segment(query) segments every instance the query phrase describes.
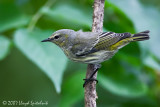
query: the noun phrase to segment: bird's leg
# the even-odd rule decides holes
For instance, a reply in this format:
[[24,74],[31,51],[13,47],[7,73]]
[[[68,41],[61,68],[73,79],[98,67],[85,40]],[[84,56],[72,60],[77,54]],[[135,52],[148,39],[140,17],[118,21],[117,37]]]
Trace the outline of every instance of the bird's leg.
[[98,84],[98,80],[94,78],[93,77],[98,70],[101,66],[101,64],[94,64],[94,70],[92,71],[95,71],[91,74],[89,78],[85,79],[82,79],[85,81],[83,85],[84,88],[86,84],[91,81],[96,81]]

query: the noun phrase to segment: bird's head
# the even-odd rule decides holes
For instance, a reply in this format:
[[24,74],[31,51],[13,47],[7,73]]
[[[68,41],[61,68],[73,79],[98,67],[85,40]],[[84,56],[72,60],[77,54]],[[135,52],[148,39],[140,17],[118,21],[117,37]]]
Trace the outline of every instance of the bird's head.
[[59,30],[53,33],[50,37],[46,39],[41,41],[42,42],[50,42],[54,43],[59,46],[62,47],[63,47],[67,44],[68,44],[69,41],[68,41],[71,37],[71,36],[75,34],[75,31],[74,30],[66,29],[61,29],[63,30]]

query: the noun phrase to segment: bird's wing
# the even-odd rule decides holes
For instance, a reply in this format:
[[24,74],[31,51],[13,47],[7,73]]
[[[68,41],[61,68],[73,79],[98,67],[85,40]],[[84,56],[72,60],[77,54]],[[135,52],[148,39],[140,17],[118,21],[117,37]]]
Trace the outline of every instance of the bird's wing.
[[126,38],[128,38],[132,35],[129,33],[120,33],[108,32],[104,32],[99,34],[95,34],[90,32],[85,32],[85,33],[82,37],[82,35],[75,39],[77,39],[76,41],[71,50],[73,54],[75,54],[77,56],[84,56],[91,53],[101,50],[110,50],[110,47],[115,44],[125,39]]
[[120,41],[126,38],[128,38],[132,35],[129,33],[121,33],[107,32],[103,32],[105,33],[101,33],[99,36],[99,40],[98,43],[94,46],[93,50],[97,51],[100,50],[109,50],[110,47]]
[[78,31],[73,43],[73,45],[71,49],[72,53],[76,55],[77,56],[82,56],[86,54],[91,51],[94,46],[98,43],[99,39],[98,33],[88,32],[86,32]]

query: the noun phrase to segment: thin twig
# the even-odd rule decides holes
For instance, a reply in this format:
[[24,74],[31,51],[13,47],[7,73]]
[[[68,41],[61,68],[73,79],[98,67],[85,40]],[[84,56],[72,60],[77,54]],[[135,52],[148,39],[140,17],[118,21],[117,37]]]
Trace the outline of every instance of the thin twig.
[[39,19],[41,18],[43,14],[42,9],[45,7],[49,8],[53,5],[56,0],[48,0],[41,9],[40,8],[37,12],[32,18],[29,24],[28,29],[30,31],[32,31],[34,28]]
[[[104,9],[104,4],[105,0],[95,0],[94,3],[93,9],[94,7],[93,16],[93,21],[92,28],[92,32],[102,32],[103,30],[103,25]],[[96,100],[98,97],[96,91],[96,82],[95,81],[88,83],[85,87],[85,107],[96,107]],[[89,64],[87,68],[86,78],[89,78],[91,74],[92,74],[95,67],[95,65],[91,64]],[[97,79],[95,78],[97,78],[97,73],[96,73],[93,78]]]

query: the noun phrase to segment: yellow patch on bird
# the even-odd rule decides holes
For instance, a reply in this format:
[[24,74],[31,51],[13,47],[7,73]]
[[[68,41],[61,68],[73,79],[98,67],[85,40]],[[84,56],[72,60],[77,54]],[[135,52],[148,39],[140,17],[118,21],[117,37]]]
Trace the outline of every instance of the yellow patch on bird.
[[65,52],[66,56],[69,56],[69,52],[68,51],[64,49],[64,54]]
[[65,35],[65,38],[69,37],[67,36],[69,35]]
[[125,39],[124,39],[112,45],[109,49],[111,50],[115,50],[122,46],[123,46],[127,44],[132,41],[132,38],[127,38]]
[[64,45],[68,43],[68,41],[64,41],[60,43],[59,42],[59,46],[63,47]]

